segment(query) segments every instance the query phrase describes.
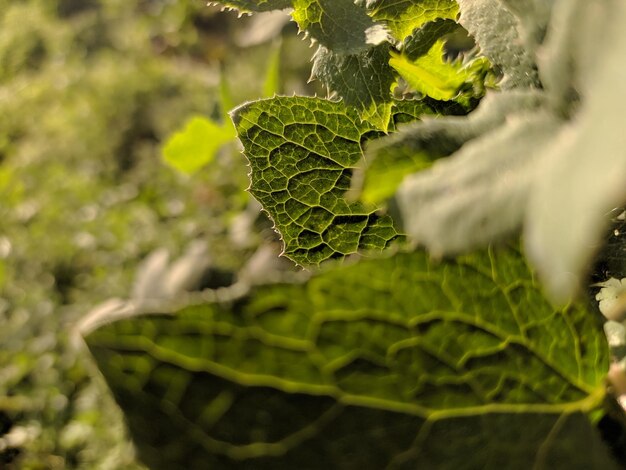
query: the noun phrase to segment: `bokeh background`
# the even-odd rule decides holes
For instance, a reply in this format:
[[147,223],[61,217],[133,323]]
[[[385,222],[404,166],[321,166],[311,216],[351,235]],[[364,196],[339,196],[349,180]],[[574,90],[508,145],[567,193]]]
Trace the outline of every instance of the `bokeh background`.
[[0,0],[0,469],[139,469],[122,417],[84,347],[76,340],[75,326],[90,310],[111,298],[127,298],[136,284],[139,267],[156,252],[166,251],[174,259],[200,243],[215,272],[235,274],[262,243],[272,243],[272,230],[247,196],[247,168],[236,142],[225,146],[211,163],[193,175],[182,174],[162,162],[163,143],[191,116],[199,114],[218,121],[222,115],[218,91],[221,77],[229,86],[235,104],[261,96],[270,54],[279,47],[281,93],[319,94],[315,84],[307,84],[312,49],[296,35],[295,25],[278,16],[244,17],[206,5],[205,0]]

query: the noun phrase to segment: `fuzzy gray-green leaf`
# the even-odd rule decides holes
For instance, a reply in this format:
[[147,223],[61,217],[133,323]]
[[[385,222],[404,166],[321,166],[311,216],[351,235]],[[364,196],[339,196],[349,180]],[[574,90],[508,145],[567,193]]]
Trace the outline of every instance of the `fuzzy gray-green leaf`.
[[460,11],[459,21],[475,39],[483,54],[493,63],[502,69],[505,77],[501,85],[504,88],[536,86],[539,84],[534,55],[523,46],[518,29],[518,19],[498,0],[458,0]]

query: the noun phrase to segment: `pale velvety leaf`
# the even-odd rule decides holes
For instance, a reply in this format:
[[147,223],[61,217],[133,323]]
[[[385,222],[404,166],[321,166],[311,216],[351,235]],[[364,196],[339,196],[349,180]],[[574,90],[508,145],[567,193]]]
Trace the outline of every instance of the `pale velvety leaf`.
[[559,302],[568,302],[578,290],[595,254],[601,247],[611,210],[626,202],[626,136],[618,130],[623,119],[621,110],[626,106],[623,93],[617,92],[626,80],[626,72],[621,58],[626,50],[626,5],[618,1],[595,2],[561,0],[554,5],[551,22],[542,49],[541,76],[544,81],[545,105],[532,117],[527,108],[510,117],[505,125],[479,139],[469,142],[447,161],[406,180],[398,196],[409,234],[439,253],[461,251],[519,227],[524,219],[528,253],[545,282],[552,299]]
[[604,60],[604,49],[613,47],[611,38],[607,37],[611,30],[609,26],[612,22],[607,20],[613,13],[612,2],[591,3],[580,0],[556,2],[550,26],[542,52],[538,57],[540,77],[545,88],[550,91],[551,104],[555,112],[566,115],[571,113],[571,103],[581,98],[580,94],[593,87],[599,63]]
[[420,28],[429,22],[439,19],[446,18],[454,20],[458,13],[458,4],[453,0],[368,0],[367,5],[370,14],[376,21],[380,21],[385,23],[395,38],[399,41],[403,41],[412,34],[415,29]]
[[551,16],[552,8],[556,0],[499,0],[517,17],[518,23],[518,32],[526,50],[529,54],[534,54],[538,46],[543,42]]
[[402,216],[403,230],[417,243],[425,246],[436,255],[461,252],[485,244],[509,234],[520,228],[532,187],[545,148],[559,130],[562,122],[547,114],[535,114],[527,113],[511,118],[497,130],[466,144],[451,157],[437,161],[433,167],[405,178],[396,195],[396,199]]
[[545,96],[537,91],[516,91],[505,93],[490,92],[483,100],[478,108],[468,116],[454,116],[435,118],[424,116],[421,122],[415,122],[399,126],[398,131],[383,138],[372,141],[368,144],[363,166],[355,175],[355,190],[361,192],[359,197],[364,201],[379,204],[394,194],[404,177],[429,167],[434,160],[450,155],[467,142],[502,125],[507,117],[522,109],[531,110],[545,104]]
[[[613,208],[623,205],[626,200],[626,133],[619,130],[623,122],[623,111],[626,107],[626,94],[618,92],[626,81],[626,69],[623,65],[623,57],[626,50],[626,31],[623,27],[626,17],[626,6],[621,2],[607,2],[599,4],[577,1],[580,12],[572,17],[580,19],[572,25],[581,34],[589,34],[578,39],[572,52],[578,70],[579,92],[583,101],[576,117],[561,133],[552,145],[532,195],[526,221],[528,254],[537,266],[552,294],[560,300],[566,300],[575,293],[582,275],[588,271],[592,256],[599,248]],[[599,36],[603,45],[593,55],[585,42],[585,38],[590,41]],[[592,64],[592,69],[585,69],[582,64]],[[597,18],[605,19],[601,24]]]
[[608,364],[607,346],[597,317],[578,305],[556,310],[543,296],[521,254],[515,249],[502,247],[452,260],[432,263],[424,252],[405,253],[324,271],[303,284],[261,286],[243,295],[198,304],[169,312],[145,308],[121,312],[127,317],[99,327],[101,317],[83,332],[89,347],[126,416],[141,458],[153,469],[293,469],[474,468],[553,469],[616,468],[586,415],[601,410],[605,394],[604,377]]
[[514,15],[497,0],[458,0],[460,11],[459,21],[475,39],[484,55],[493,63],[501,68],[504,74],[504,78],[500,85],[502,88],[525,87],[539,85],[534,57],[524,48],[517,29],[518,23]]

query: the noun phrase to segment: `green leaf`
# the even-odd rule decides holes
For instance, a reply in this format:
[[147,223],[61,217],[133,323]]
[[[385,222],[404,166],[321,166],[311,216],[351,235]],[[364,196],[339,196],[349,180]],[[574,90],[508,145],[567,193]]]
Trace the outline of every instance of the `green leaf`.
[[292,0],[221,0],[218,2],[208,2],[216,5],[220,4],[230,8],[234,8],[239,10],[242,12],[260,12],[290,8],[292,5]]
[[232,125],[229,121],[221,125],[201,116],[194,116],[187,121],[182,131],[174,133],[163,146],[163,155],[165,162],[174,168],[184,173],[193,174],[212,161],[221,147],[235,139],[236,135]]
[[343,196],[349,188],[353,170],[362,157],[362,142],[366,137],[379,134],[376,126],[361,119],[355,109],[345,107],[342,103],[314,98],[294,97],[276,97],[246,104],[233,112],[233,119],[252,171],[250,191],[270,215],[284,242],[284,254],[297,263],[304,265],[316,265],[329,258],[341,257],[364,250],[383,250],[398,235],[389,216],[378,214],[375,206],[368,206],[358,202],[348,203]]
[[294,10],[292,14],[293,19],[297,22],[301,30],[306,32],[323,46],[337,54],[359,54],[373,46],[385,41],[387,37],[384,33],[384,29],[377,25],[367,14],[365,8],[359,6],[352,0],[293,0]]
[[409,85],[412,89],[437,100],[448,101],[456,98],[463,84],[470,82],[475,78],[476,61],[479,61],[478,68],[488,69],[488,63],[482,58],[477,59],[468,65],[461,62],[449,62],[444,59],[444,41],[440,40],[436,42],[426,54],[412,61],[405,56],[393,53],[389,63]]
[[[259,286],[243,297],[190,306],[170,314],[149,309],[127,310],[124,318],[97,328],[85,327],[87,344],[126,415],[141,456],[153,468],[338,468],[504,468],[555,468],[615,468],[586,415],[601,408],[605,393],[604,378],[608,365],[607,345],[598,318],[576,304],[556,311],[542,295],[522,256],[513,248],[500,248],[434,264],[424,252],[404,253],[324,271],[303,284]],[[570,451],[584,445],[585,452]]]
[[442,37],[463,29],[456,21],[448,19],[440,19],[427,23],[417,30],[410,36],[406,40],[402,52],[409,60],[415,60],[422,56],[427,54],[432,48]]
[[[414,148],[404,145],[392,145],[388,143],[391,137],[395,135],[397,129],[402,134],[403,126],[424,119],[428,120],[428,115],[435,114],[423,101],[415,100],[395,101],[392,128],[394,134],[367,142],[367,152],[359,167],[355,172],[351,190],[348,194],[351,198],[360,200],[367,204],[381,205],[393,196],[405,176],[429,167],[434,159],[433,155],[423,151],[416,152]],[[426,122],[438,122],[438,120]],[[373,152],[373,148],[378,149]]]
[[[270,98],[281,91],[281,75],[280,71],[281,59],[281,41],[277,41],[272,50],[268,59],[267,69],[263,86],[263,97]],[[234,106],[228,109],[229,112]]]
[[319,48],[314,57],[312,76],[319,79],[326,88],[343,99],[347,105],[356,107],[360,111],[370,115],[380,114],[379,105],[389,104],[392,100],[391,92],[397,81],[396,74],[389,64],[390,44],[384,43],[357,54],[338,54],[323,47]]
[[401,148],[395,147],[392,152],[388,147],[378,151],[378,158],[371,160],[365,160],[365,165],[355,176],[354,188],[356,196],[360,200],[367,204],[382,204],[393,196],[406,176],[430,167],[433,162],[432,156],[425,152],[416,152],[407,147]]
[[446,18],[454,20],[457,16],[458,12],[458,6],[456,1],[452,0],[368,0],[369,13],[375,20],[384,22],[397,40],[402,41],[412,34],[415,29],[420,28],[427,23],[439,19]]
[[[483,100],[477,110],[467,116],[446,116],[435,119],[426,118],[420,122],[414,117],[408,117],[405,124],[399,126],[397,131],[387,136],[368,142],[363,166],[355,173],[354,192],[355,196],[367,203],[379,204],[394,195],[405,177],[429,167],[437,159],[448,156],[458,150],[466,143],[504,124],[507,117],[522,109],[532,110],[545,103],[545,96],[538,92],[518,92],[490,93]],[[419,212],[418,208],[409,209],[411,214]],[[429,113],[421,112],[422,116]]]

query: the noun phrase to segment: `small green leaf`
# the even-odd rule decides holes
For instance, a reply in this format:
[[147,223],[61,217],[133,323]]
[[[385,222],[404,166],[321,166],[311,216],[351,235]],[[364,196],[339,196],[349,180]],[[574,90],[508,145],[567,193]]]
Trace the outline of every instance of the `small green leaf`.
[[400,41],[404,41],[415,29],[420,28],[427,23],[439,19],[446,18],[455,20],[458,13],[458,6],[455,0],[371,0],[368,2],[369,14],[377,21],[381,21],[385,23],[395,38]]
[[359,184],[358,189],[359,199],[367,204],[381,205],[393,196],[406,176],[428,168],[432,165],[433,159],[426,153],[414,152],[411,148],[396,149],[392,152],[386,152],[387,149],[380,151],[379,156],[371,162],[367,162],[362,174],[363,180]]
[[486,69],[489,65],[481,58],[474,60],[472,66],[458,62],[449,62],[444,59],[444,41],[438,40],[426,54],[411,62],[405,55],[393,54],[389,63],[414,90],[438,100],[448,101],[454,99],[458,94],[463,84],[474,80],[476,70]]
[[[405,176],[429,167],[434,159],[433,155],[425,151],[417,152],[410,146],[390,145],[386,144],[397,131],[402,132],[402,126],[410,122],[415,123],[426,116],[436,113],[421,101],[417,100],[403,100],[393,102],[392,112],[392,121],[389,126],[393,133],[387,136],[367,142],[367,152],[361,163],[360,167],[355,171],[351,190],[348,194],[351,198],[360,200],[367,204],[382,205],[393,196]],[[371,151],[372,146],[377,149],[375,153]]]
[[408,468],[575,468],[616,468],[588,417],[603,407],[608,350],[599,319],[579,304],[556,310],[544,297],[518,250],[503,247],[433,264],[425,252],[401,253],[382,259],[365,260],[322,272],[303,284],[262,286],[242,297],[190,306],[173,313],[139,309],[133,315],[85,333],[88,346],[126,415],[141,458],[153,468],[303,469]]
[[166,163],[176,169],[184,173],[193,174],[213,160],[221,147],[235,139],[236,134],[230,121],[220,125],[202,116],[196,116],[189,119],[182,130],[173,134],[165,144],[163,148],[163,156]]

